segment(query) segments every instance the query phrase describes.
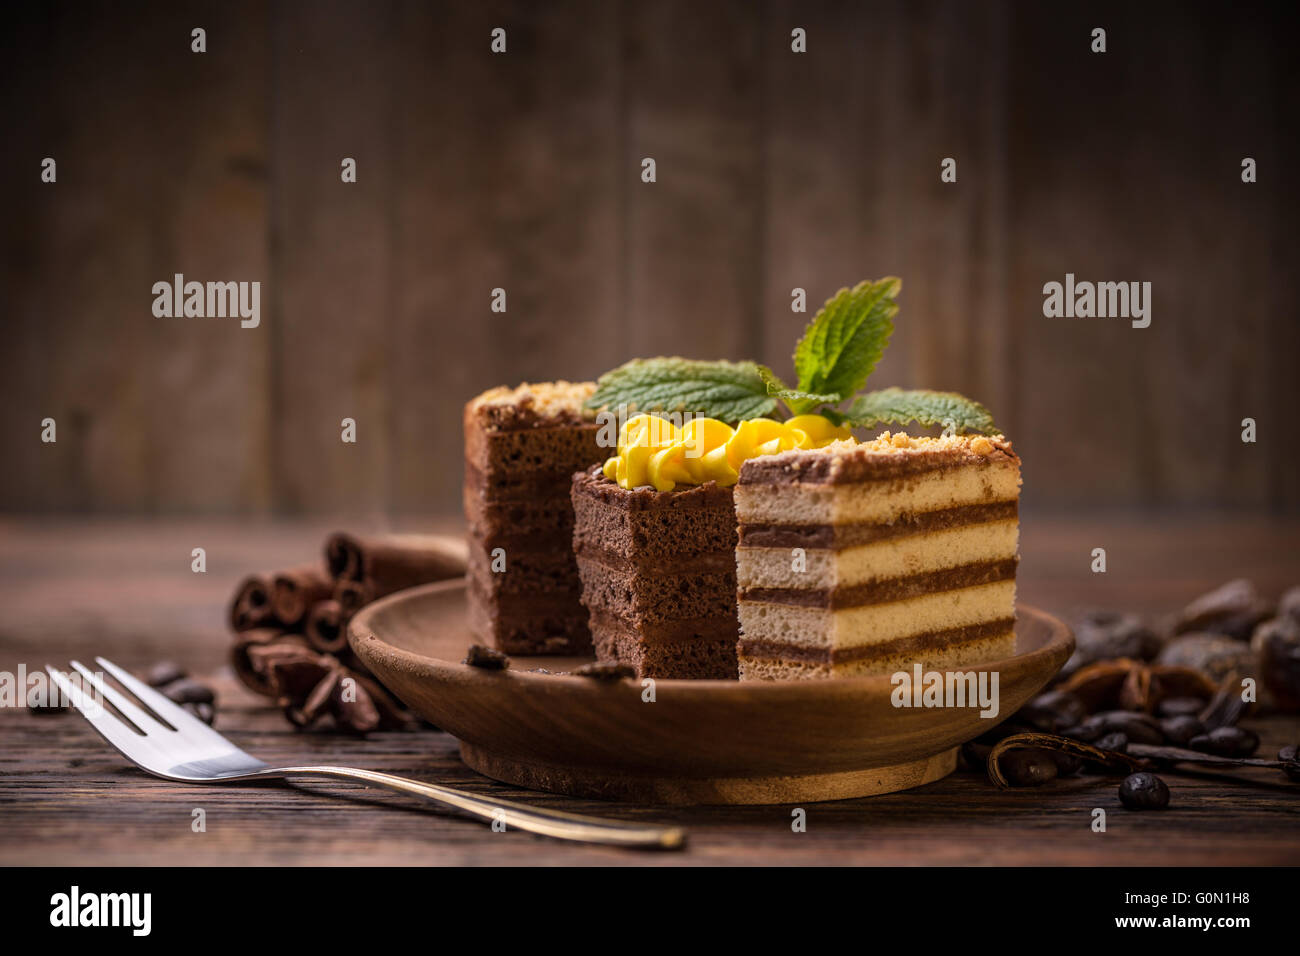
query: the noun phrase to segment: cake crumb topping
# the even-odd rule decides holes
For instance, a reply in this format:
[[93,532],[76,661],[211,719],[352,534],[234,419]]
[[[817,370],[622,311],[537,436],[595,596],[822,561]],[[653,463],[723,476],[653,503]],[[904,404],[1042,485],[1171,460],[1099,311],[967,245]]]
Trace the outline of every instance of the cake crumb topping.
[[530,383],[524,382],[515,387],[501,386],[487,390],[470,401],[468,405],[468,412],[481,420],[487,429],[504,429],[535,426],[545,424],[573,424],[594,418],[594,414],[584,408],[584,403],[595,391],[595,382],[571,382],[560,380],[552,382]]

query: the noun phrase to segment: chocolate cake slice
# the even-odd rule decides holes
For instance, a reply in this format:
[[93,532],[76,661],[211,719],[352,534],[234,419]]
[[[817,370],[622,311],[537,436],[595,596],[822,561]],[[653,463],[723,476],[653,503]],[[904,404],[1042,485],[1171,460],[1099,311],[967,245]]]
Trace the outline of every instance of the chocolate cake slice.
[[573,475],[571,492],[575,519],[573,543],[597,659],[631,665],[639,677],[736,679],[737,675],[737,636],[735,552],[736,526],[732,489],[713,482],[662,492],[650,487],[622,488],[598,467]]
[[464,412],[465,461],[464,506],[470,539],[467,577],[470,624],[477,638],[511,654],[581,654],[591,650],[586,610],[580,602],[580,583],[571,544],[573,513],[568,490],[573,473],[602,459],[594,416],[582,409],[595,384],[557,382],[494,388],[469,401]]
[[837,443],[820,450],[796,450],[745,461],[734,493],[740,533],[737,551],[740,679],[803,678],[889,673],[920,663],[924,670],[940,670],[998,659],[1013,654],[1020,462],[1006,439],[978,437],[915,438],[886,433],[872,443]]

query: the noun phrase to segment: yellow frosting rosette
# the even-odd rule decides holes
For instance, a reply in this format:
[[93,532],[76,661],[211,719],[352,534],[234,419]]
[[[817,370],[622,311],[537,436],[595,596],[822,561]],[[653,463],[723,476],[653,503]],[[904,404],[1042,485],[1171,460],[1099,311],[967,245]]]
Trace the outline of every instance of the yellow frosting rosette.
[[659,491],[671,491],[678,485],[699,485],[712,481],[725,488],[735,484],[744,460],[794,449],[820,448],[836,441],[852,440],[851,430],[819,415],[801,415],[784,422],[763,418],[742,421],[734,428],[713,418],[691,418],[680,428],[667,419],[642,413],[629,419],[620,430],[616,455],[609,458],[603,466],[603,475],[627,490],[648,485]]

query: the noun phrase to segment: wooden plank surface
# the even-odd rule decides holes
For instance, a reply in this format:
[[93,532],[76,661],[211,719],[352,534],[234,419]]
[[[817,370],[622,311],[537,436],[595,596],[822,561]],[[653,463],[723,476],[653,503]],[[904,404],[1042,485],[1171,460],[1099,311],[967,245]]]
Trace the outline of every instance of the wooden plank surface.
[[[292,563],[315,552],[330,526],[314,523],[6,521],[0,525],[0,671],[100,653],[135,668],[167,656],[211,677],[221,695],[218,728],[264,759],[329,761],[384,770],[545,805],[631,819],[677,822],[691,828],[692,844],[684,856],[645,856],[598,848],[573,847],[521,834],[497,834],[475,823],[414,808],[400,797],[316,781],[303,788],[197,788],[156,781],[124,765],[75,714],[39,718],[17,709],[0,708],[0,862],[222,865],[236,863],[493,864],[826,864],[1300,864],[1300,803],[1295,794],[1170,777],[1175,809],[1156,815],[1119,810],[1112,783],[1070,779],[1033,792],[998,792],[977,775],[959,774],[913,792],[808,806],[808,832],[791,833],[791,807],[661,809],[592,802],[516,790],[480,778],[458,761],[454,739],[437,731],[373,735],[366,741],[297,731],[224,672],[223,604],[237,575],[267,564]],[[1058,611],[1090,603],[1160,614],[1235,573],[1252,577],[1270,594],[1300,579],[1296,522],[1154,521],[1102,514],[1071,518],[1047,515],[1025,521],[1021,599]],[[1265,754],[1300,736],[1300,719],[1257,720]],[[1112,572],[1093,576],[1082,548],[1097,537],[1111,544]],[[208,541],[212,558],[207,576],[189,571],[188,546],[194,540]],[[401,526],[454,532],[459,520],[430,518]],[[1091,809],[1107,808],[1108,833],[1090,832]],[[192,809],[206,810],[207,833],[191,832]]]

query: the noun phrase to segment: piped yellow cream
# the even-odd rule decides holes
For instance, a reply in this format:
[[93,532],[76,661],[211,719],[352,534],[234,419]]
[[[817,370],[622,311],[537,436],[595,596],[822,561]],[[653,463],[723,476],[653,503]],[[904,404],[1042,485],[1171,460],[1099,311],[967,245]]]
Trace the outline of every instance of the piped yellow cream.
[[850,429],[819,415],[799,415],[783,423],[763,418],[742,421],[734,428],[719,420],[695,417],[679,429],[669,420],[643,413],[628,420],[619,432],[617,454],[607,459],[603,467],[604,476],[626,489],[649,485],[660,491],[671,491],[678,485],[700,485],[712,480],[722,487],[735,485],[743,461],[792,449],[820,448],[836,441],[853,441]]

